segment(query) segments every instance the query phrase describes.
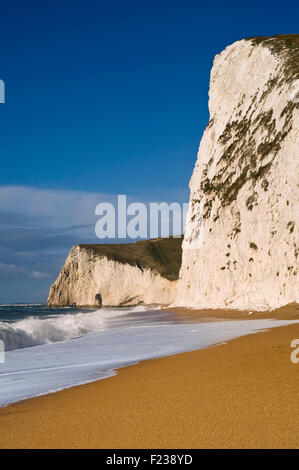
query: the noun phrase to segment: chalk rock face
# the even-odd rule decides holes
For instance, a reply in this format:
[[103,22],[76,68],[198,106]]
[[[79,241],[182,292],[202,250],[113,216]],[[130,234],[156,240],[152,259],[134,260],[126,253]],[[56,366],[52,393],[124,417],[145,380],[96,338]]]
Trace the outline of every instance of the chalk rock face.
[[253,309],[272,309],[291,302],[299,301],[298,276],[299,245],[298,241],[299,209],[299,154],[299,34],[269,38],[256,38],[239,41],[231,45],[215,58],[211,74],[209,97],[210,119],[200,144],[197,160],[190,183],[190,203],[183,246],[183,257],[175,304],[194,307]]
[[97,306],[100,298],[103,306],[122,306],[135,305],[140,303],[147,304],[158,304],[167,305],[174,301],[175,287],[181,263],[181,239],[161,239],[161,240],[140,242],[125,245],[77,245],[72,248],[60,273],[55,283],[51,286],[47,306],[65,306],[75,304],[79,306]]

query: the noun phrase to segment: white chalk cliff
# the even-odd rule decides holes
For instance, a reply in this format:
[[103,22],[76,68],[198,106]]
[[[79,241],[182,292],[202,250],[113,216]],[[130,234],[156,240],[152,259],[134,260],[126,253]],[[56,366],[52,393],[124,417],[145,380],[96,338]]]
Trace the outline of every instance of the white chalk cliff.
[[197,160],[190,183],[190,203],[183,246],[183,256],[175,303],[184,306],[203,308],[272,309],[299,300],[298,278],[299,230],[299,151],[299,34],[269,38],[255,38],[236,42],[215,57],[210,79],[209,103],[210,119],[200,144]]
[[176,281],[181,263],[181,239],[157,239],[129,244],[115,245],[77,245],[72,248],[60,273],[55,283],[51,286],[47,304],[51,306],[63,306],[75,304],[79,306],[97,306],[97,295],[101,295],[103,306],[124,306],[140,304],[157,304],[168,305],[174,300]]
[[114,246],[112,255],[109,246],[95,245],[93,249],[87,245],[78,245],[72,249],[58,278],[50,290],[48,305],[95,305],[97,293],[102,295],[103,305],[128,305],[142,303],[172,304],[200,308],[273,309],[292,302],[299,302],[298,276],[299,266],[299,199],[299,35],[286,35],[270,38],[256,38],[239,41],[229,46],[215,58],[211,74],[209,97],[210,120],[201,141],[197,160],[190,183],[190,204],[187,218],[180,275],[177,281],[181,259],[181,245],[161,240]]

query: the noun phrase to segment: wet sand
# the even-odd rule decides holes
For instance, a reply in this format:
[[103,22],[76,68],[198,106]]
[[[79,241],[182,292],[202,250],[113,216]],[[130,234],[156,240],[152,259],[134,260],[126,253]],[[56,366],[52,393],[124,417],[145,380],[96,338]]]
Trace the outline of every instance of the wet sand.
[[192,309],[180,307],[166,308],[165,310],[172,312],[178,320],[191,321],[197,322],[198,321],[202,321],[247,320],[268,319],[295,320],[299,319],[299,305],[294,303],[277,309],[273,311],[264,311],[264,312],[252,310],[245,311],[225,309]]
[[225,344],[206,349],[148,361],[119,370],[116,376],[103,380],[9,406],[0,410],[0,448],[198,448],[299,448],[299,364],[293,364],[290,359],[291,352],[290,343],[295,338],[299,338],[299,325],[291,325],[237,339]]

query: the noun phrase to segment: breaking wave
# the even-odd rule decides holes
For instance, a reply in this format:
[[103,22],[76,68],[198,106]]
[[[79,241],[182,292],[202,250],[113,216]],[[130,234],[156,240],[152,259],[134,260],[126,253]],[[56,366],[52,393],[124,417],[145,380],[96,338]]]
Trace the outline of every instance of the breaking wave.
[[74,314],[61,314],[53,317],[43,318],[29,317],[14,323],[0,322],[0,339],[4,342],[6,351],[22,348],[26,348],[43,344],[65,341],[93,332],[97,332],[106,329],[111,323],[116,322],[123,316],[135,311],[141,312],[148,309],[144,307],[135,307],[128,309],[112,309],[98,310],[86,313],[81,312]]

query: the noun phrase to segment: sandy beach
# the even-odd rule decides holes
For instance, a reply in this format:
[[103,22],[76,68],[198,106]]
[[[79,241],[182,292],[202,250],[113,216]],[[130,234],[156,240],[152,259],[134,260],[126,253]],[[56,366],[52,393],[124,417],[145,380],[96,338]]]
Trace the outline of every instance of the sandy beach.
[[290,343],[295,338],[299,338],[299,325],[291,325],[248,336],[206,349],[148,361],[119,370],[116,376],[103,380],[9,406],[0,410],[0,448],[208,448],[295,448],[299,446],[298,424],[299,420],[299,364],[293,364],[290,359],[291,352]]
[[258,320],[268,319],[291,320],[299,320],[299,305],[295,303],[291,303],[289,304],[271,311],[261,311],[249,310],[245,311],[233,309],[193,309],[181,307],[167,308],[167,310],[173,313],[178,320],[185,320],[197,322],[200,321],[212,321],[247,320]]
[[151,465],[202,465],[201,455],[245,454],[233,449],[299,449],[299,213],[298,209],[299,139],[299,1],[275,9],[269,2],[129,1],[63,1],[41,2],[16,0],[1,7],[2,47],[0,81],[0,108],[2,119],[0,202],[0,454],[46,454],[24,450],[63,449],[98,449],[96,465],[127,465],[132,468]]

